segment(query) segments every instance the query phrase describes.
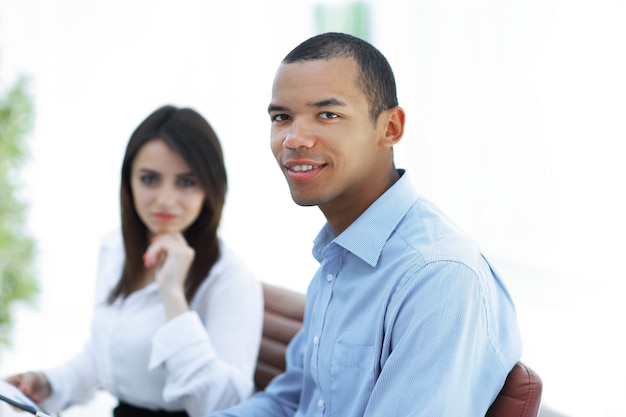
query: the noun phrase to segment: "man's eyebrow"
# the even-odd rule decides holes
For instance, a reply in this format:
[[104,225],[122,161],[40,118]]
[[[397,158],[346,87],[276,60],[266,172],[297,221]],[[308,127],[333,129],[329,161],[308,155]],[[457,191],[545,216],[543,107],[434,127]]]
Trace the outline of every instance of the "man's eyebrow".
[[[308,104],[309,107],[318,108],[326,107],[331,106],[346,106],[346,103],[338,99],[334,98],[329,98]],[[274,112],[287,111],[288,109],[283,106],[271,103],[268,107],[268,112]]]
[[336,106],[346,106],[346,103],[338,99],[334,98],[330,98],[322,100],[309,104],[310,107],[321,108],[319,107]]
[[286,107],[278,105],[276,105],[272,103],[271,102],[268,106],[268,113],[272,112],[281,111],[286,111],[287,109]]

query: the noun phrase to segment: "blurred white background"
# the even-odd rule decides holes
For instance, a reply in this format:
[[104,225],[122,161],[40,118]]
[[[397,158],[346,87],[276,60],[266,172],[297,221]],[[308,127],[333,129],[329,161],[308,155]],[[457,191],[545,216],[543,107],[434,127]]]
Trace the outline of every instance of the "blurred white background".
[[[575,417],[626,417],[625,304],[622,299],[626,224],[624,144],[626,137],[626,2],[622,0],[449,0],[370,0],[368,4],[372,42],[387,56],[397,76],[400,102],[407,112],[406,135],[396,150],[397,166],[408,168],[423,194],[435,201],[475,237],[503,275],[517,303],[525,344],[523,359],[544,378],[544,413],[553,410]],[[165,102],[194,108],[206,116],[222,139],[230,177],[230,186],[221,235],[244,257],[262,280],[304,291],[316,266],[310,254],[311,242],[323,220],[317,209],[296,207],[269,150],[269,119],[266,113],[274,71],[286,52],[317,31],[313,12],[322,0],[234,0],[223,2],[200,0],[0,0],[0,87],[5,88],[21,74],[29,75],[36,106],[36,125],[29,138],[32,155],[24,171],[22,199],[30,203],[29,229],[38,242],[38,273],[43,292],[34,306],[18,306],[12,349],[0,351],[0,375],[54,365],[78,351],[88,334],[98,240],[118,223],[118,173],[125,144],[138,122]],[[113,400],[103,393],[91,404],[66,411],[64,417],[109,416]]]

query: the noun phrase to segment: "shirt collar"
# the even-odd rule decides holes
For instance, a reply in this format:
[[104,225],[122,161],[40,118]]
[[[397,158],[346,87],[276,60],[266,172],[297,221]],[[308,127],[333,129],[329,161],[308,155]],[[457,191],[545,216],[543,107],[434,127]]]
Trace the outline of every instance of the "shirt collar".
[[401,176],[399,180],[381,196],[339,236],[335,236],[329,224],[325,224],[314,241],[313,256],[321,262],[324,248],[330,243],[335,243],[352,253],[373,267],[377,264],[384,246],[399,222],[403,219],[406,213],[419,197],[408,174],[403,170],[398,170]]

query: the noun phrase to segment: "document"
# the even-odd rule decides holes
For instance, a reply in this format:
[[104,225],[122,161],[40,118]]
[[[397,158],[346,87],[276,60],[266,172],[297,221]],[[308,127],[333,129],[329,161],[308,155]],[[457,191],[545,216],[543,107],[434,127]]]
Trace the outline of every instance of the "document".
[[52,417],[35,402],[16,387],[1,379],[0,380],[0,400],[1,400],[17,408],[30,413],[36,416],[45,417]]

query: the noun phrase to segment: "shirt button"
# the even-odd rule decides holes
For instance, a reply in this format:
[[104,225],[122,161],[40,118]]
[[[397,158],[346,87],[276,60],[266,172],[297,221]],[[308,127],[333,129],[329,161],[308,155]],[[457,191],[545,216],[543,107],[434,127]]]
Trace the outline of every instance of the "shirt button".
[[326,278],[328,282],[331,282],[334,278],[333,274],[327,274]]
[[320,399],[319,401],[318,399],[317,405],[319,408],[323,408],[325,404],[324,400]]
[[319,343],[319,337],[317,336],[316,335],[313,339],[313,341],[314,345],[318,345]]

